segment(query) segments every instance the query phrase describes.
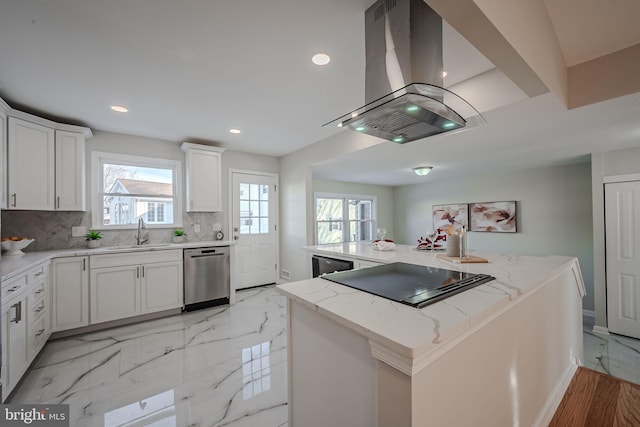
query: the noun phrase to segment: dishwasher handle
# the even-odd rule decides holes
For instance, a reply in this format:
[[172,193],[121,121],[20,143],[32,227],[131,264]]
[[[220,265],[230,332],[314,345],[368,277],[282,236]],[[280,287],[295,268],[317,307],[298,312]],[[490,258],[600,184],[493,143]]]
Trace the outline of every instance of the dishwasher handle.
[[205,257],[220,256],[224,256],[228,254],[222,253],[204,253],[206,254],[190,255],[189,254],[189,258],[196,258]]

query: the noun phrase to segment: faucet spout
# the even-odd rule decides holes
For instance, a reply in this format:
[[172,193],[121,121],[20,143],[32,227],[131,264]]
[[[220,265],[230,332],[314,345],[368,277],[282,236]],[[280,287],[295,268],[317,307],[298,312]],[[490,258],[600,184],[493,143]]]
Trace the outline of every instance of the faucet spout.
[[142,230],[146,228],[144,221],[142,217],[140,217],[138,222],[137,239],[137,245],[141,245],[148,241],[148,238],[144,236]]

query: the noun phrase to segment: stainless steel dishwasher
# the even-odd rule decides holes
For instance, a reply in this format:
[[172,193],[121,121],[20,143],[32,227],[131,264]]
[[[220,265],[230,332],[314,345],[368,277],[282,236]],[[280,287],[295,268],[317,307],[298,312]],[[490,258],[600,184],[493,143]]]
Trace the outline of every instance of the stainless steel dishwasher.
[[184,250],[184,292],[185,310],[190,311],[212,306],[229,303],[230,289],[230,246],[208,247]]

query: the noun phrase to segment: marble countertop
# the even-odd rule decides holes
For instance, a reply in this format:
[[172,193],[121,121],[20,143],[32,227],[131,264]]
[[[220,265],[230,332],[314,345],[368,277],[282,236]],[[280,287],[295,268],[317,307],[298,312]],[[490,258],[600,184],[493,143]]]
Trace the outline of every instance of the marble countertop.
[[403,262],[460,271],[493,275],[495,280],[420,309],[398,303],[319,278],[278,285],[278,290],[292,300],[320,313],[369,338],[373,348],[378,344],[381,352],[387,348],[411,360],[434,357],[434,351],[444,343],[453,341],[464,331],[498,314],[548,281],[569,270],[573,270],[579,294],[584,295],[584,286],[577,259],[573,257],[552,256],[540,257],[478,252],[471,253],[489,260],[487,264],[457,264],[435,257],[438,252],[420,251],[409,245],[398,245],[395,251],[374,251],[367,242],[313,246],[305,247],[309,252],[330,256],[353,258],[384,263]]
[[163,250],[180,249],[204,247],[225,246],[233,245],[237,242],[230,240],[221,240],[219,241],[196,241],[181,243],[157,243],[145,244],[140,246],[134,245],[102,247],[94,249],[82,248],[27,252],[23,255],[15,256],[16,255],[8,256],[2,255],[0,258],[0,275],[2,282],[14,276],[20,274],[41,263],[55,258],[73,256],[95,255],[128,252],[152,251]]

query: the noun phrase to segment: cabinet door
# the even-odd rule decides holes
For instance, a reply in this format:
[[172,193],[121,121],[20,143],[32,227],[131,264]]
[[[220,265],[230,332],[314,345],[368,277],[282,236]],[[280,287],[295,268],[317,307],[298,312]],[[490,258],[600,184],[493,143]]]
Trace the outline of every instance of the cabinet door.
[[187,211],[204,212],[216,212],[221,210],[221,153],[202,150],[190,149],[186,151],[187,155]]
[[140,314],[140,282],[141,266],[123,266],[121,267],[92,268],[90,275],[90,300],[91,324],[126,318]]
[[0,208],[5,209],[7,208],[6,188],[7,178],[7,144],[6,146],[7,126],[6,128],[7,119],[5,115],[0,112],[0,173]]
[[54,259],[52,263],[52,331],[60,331],[89,325],[89,291],[88,268],[88,257],[83,257],[71,257]]
[[171,263],[164,263],[146,264],[142,266],[142,280],[141,284],[142,296],[142,313],[148,313],[155,312],[184,306],[183,305],[183,262],[173,262]]
[[63,131],[55,131],[55,165],[56,177],[55,181],[56,191],[56,209],[66,211],[86,211],[85,183],[85,140],[82,134]]
[[55,155],[54,130],[50,128],[11,117],[9,117],[8,148],[8,209],[44,210],[54,210],[54,184],[55,180],[54,165]]
[[[4,344],[3,349],[3,365],[2,370],[4,371],[3,386],[4,386],[3,395],[6,396],[14,387],[28,367],[27,340],[27,323],[28,299],[25,294],[22,298],[18,298],[9,303],[4,306],[2,319]],[[6,351],[6,361],[4,356]]]

